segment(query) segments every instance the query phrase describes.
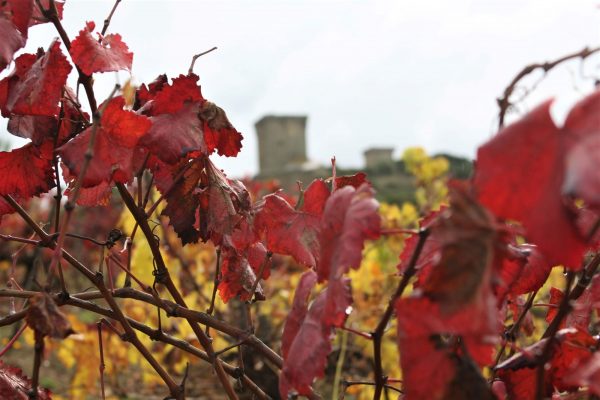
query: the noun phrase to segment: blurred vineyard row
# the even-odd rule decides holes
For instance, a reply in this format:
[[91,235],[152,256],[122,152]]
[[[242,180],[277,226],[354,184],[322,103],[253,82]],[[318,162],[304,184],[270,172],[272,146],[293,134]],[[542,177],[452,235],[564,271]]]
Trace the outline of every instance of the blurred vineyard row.
[[[405,235],[397,232],[402,229],[417,229],[420,218],[444,203],[447,195],[448,161],[442,157],[429,157],[421,148],[411,148],[404,153],[403,158],[406,168],[416,179],[414,201],[401,204],[381,204],[380,210],[385,236],[366,245],[361,268],[351,272],[354,301],[353,310],[346,324],[352,331],[369,332],[375,328],[397,283],[397,266]],[[98,315],[88,312],[67,308],[67,314],[76,333],[61,341],[47,341],[45,361],[42,366],[42,385],[52,390],[55,399],[97,399],[100,393]],[[284,321],[290,309],[294,289],[304,269],[287,257],[274,256],[270,278],[263,284],[266,300],[248,307],[235,298],[226,303],[218,298],[215,314],[244,330],[252,320],[257,336],[277,351]],[[155,235],[163,244],[161,250],[177,286],[181,288],[189,306],[199,310],[208,309],[213,291],[217,258],[217,251],[212,245],[199,243],[182,248],[177,237],[157,211],[152,220]],[[371,386],[348,385],[347,382],[372,380],[372,342],[349,331],[339,330],[334,341],[334,351],[330,354],[325,378],[316,387],[327,398],[372,399]],[[162,381],[133,347],[126,344],[110,329],[104,329],[102,336],[105,359],[105,381],[108,399],[150,399],[157,395],[153,389],[161,387]],[[172,374],[182,377],[189,367],[188,375],[195,376],[186,387],[189,398],[217,399],[222,397],[217,381],[208,366],[178,350],[140,334],[140,339]],[[0,252],[0,279],[9,288],[39,289],[39,282],[45,282],[45,267],[50,256],[48,250],[3,243]],[[243,360],[244,371],[271,396],[278,397],[276,370],[244,347],[211,330],[215,350],[226,350],[222,356],[226,361]],[[120,228],[126,235],[133,230],[135,220],[116,203],[112,207],[85,209],[86,219],[75,218],[73,231],[101,241],[112,228]],[[169,318],[152,306],[129,299],[119,299],[120,305],[127,315],[154,328],[161,327],[165,332],[199,346],[189,325],[175,318]],[[90,265],[105,264],[114,288],[124,286],[125,276],[114,260],[127,260],[122,240],[106,254],[92,242],[71,240],[68,245],[79,259]],[[153,257],[139,234],[133,241],[131,264],[132,271],[146,286],[153,282]],[[33,332],[29,328],[3,358],[8,363],[19,366],[27,373],[31,373],[32,361]],[[390,378],[401,379],[394,322],[388,329],[383,345],[383,366]],[[32,235],[17,215],[8,215],[1,221],[0,230],[26,236]],[[54,203],[49,196],[28,209],[36,210],[35,220],[48,221]],[[277,184],[246,181],[246,185],[255,197],[277,190]],[[63,265],[70,282],[77,282],[72,293],[90,290],[87,283]],[[1,315],[20,310],[24,305],[24,300],[14,299],[0,305]],[[3,347],[14,336],[19,326],[0,327],[0,339]],[[526,321],[532,337],[516,343],[525,345],[536,337],[535,319]],[[549,282],[558,285],[563,276],[559,270]],[[546,309],[534,307],[534,314],[543,320]],[[542,299],[549,297],[547,287],[537,295]],[[160,296],[169,297],[164,291]]]

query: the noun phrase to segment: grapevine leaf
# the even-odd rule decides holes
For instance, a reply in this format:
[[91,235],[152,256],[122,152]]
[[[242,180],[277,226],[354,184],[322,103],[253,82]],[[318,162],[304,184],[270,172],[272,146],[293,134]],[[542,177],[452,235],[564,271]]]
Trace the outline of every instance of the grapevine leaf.
[[0,16],[0,36],[2,39],[0,42],[0,71],[4,70],[11,62],[16,51],[25,46],[26,41],[15,25],[9,19]]
[[586,360],[582,362],[575,368],[568,373],[564,378],[564,383],[566,384],[588,388],[590,392],[597,396],[600,396],[600,352],[596,352]]
[[307,212],[297,211],[284,199],[276,194],[264,196],[264,204],[261,210],[257,213],[254,223],[258,232],[263,232],[268,250],[273,252],[292,256],[299,263],[313,268],[317,265],[319,254],[319,241],[318,236],[320,220],[318,216]]
[[535,245],[524,244],[517,247],[518,251],[528,254],[526,259],[509,260],[505,260],[501,268],[500,277],[507,294],[514,295],[519,295],[531,292],[540,289],[548,277],[553,266],[548,262]]
[[73,41],[70,49],[70,53],[74,62],[85,74],[90,75],[96,72],[104,72],[124,70],[131,70],[133,58],[133,53],[129,52],[127,45],[122,41],[120,34],[109,34],[96,40],[92,35],[95,26],[94,22],[87,22],[85,28],[80,31],[78,36]]
[[140,140],[140,144],[146,148],[153,154],[166,163],[170,164],[174,164],[187,154],[191,152],[200,151],[204,154],[208,153],[203,139],[202,130],[202,125],[197,115],[199,107],[198,104],[192,103],[186,105],[178,111],[172,114],[168,113],[158,115],[150,118],[152,122],[152,126],[146,135]]
[[564,174],[564,154],[567,136],[554,125],[550,115],[551,102],[547,101],[517,122],[505,128],[478,150],[477,165],[474,181],[479,194],[480,201],[498,216],[521,221],[527,230],[527,235],[553,265],[562,264],[572,268],[579,268],[585,245],[572,221],[573,215],[564,204],[561,192]]
[[0,194],[5,195],[16,195],[24,199],[49,191],[55,184],[52,165],[53,155],[52,157],[53,149],[52,143],[46,142],[38,148],[31,143],[9,152],[0,152],[0,169],[3,173],[0,177]]
[[[29,21],[29,27],[39,24],[50,22],[42,13],[37,5],[37,0],[31,0],[34,4],[33,8],[33,12],[30,20]],[[57,15],[60,20],[62,20],[64,7],[64,1],[55,0],[53,3],[56,9]],[[46,10],[50,8],[50,0],[41,0],[40,2],[42,6]]]
[[[60,49],[59,41],[54,41],[46,53],[36,61],[25,71],[16,70],[16,75],[19,79],[9,87],[5,107],[7,111],[14,114],[29,115],[56,116],[59,112],[58,104],[61,97],[62,91],[72,67]],[[21,67],[25,67],[31,60],[31,56],[25,59]]]
[[370,183],[367,179],[367,175],[363,172],[358,172],[357,174],[344,176],[339,176],[335,178],[335,186],[336,190],[341,188],[345,186],[352,186],[358,189],[362,184],[366,183],[370,185]]
[[[399,300],[396,304],[396,311],[398,318],[398,343],[401,355],[400,360],[404,376],[404,387],[407,399],[431,398],[436,399],[450,398],[448,391],[453,390],[450,384],[457,375],[459,371],[456,364],[458,360],[454,349],[443,342],[441,338],[436,338],[436,334],[446,334],[461,335],[470,354],[476,354],[476,358],[488,363],[492,342],[485,342],[497,333],[497,322],[492,315],[482,317],[482,312],[471,305],[462,309],[451,315],[446,315],[439,305],[425,298],[413,297]],[[431,368],[432,362],[437,368]]]
[[300,395],[309,395],[313,392],[311,386],[314,379],[323,376],[328,354],[331,350],[330,336],[333,328],[322,323],[325,311],[327,290],[319,294],[312,303],[302,323],[289,347],[279,379],[279,389],[282,398],[288,398],[288,394],[293,387]]
[[221,281],[218,287],[221,299],[226,303],[233,297],[238,297],[243,301],[249,300],[254,296],[258,299],[264,300],[264,295],[263,290],[260,284],[256,285],[255,293],[250,292],[257,278],[260,266],[266,257],[266,250],[263,245],[257,244],[249,249],[250,256],[247,258],[239,253],[233,248],[226,246],[222,247],[221,258],[221,272],[222,276]]
[[44,292],[41,292],[31,297],[26,317],[27,325],[44,336],[61,339],[65,338],[74,332],[69,321],[66,317],[59,309],[57,305],[49,294]]
[[349,186],[336,190],[327,200],[323,214],[319,239],[321,252],[318,268],[319,281],[330,279],[338,279],[351,268],[357,269],[360,265],[365,239],[374,239],[378,237],[381,223],[380,218],[377,212],[379,206],[373,195],[373,190],[367,185],[362,185],[359,189]]
[[94,150],[94,155],[90,162],[89,167],[82,182],[82,187],[89,187],[96,186],[102,182],[108,182],[112,180],[123,183],[129,182],[133,176],[132,158],[134,153],[134,149],[139,139],[149,130],[151,123],[147,117],[123,109],[124,99],[119,96],[110,100],[101,116],[98,128],[92,126],[58,149],[63,161],[74,176],[79,176],[83,165],[87,148],[93,129],[97,129]]
[[188,103],[201,103],[205,102],[198,84],[199,77],[193,73],[189,75],[182,75],[172,80],[172,84],[168,84],[168,79],[166,75],[161,75],[154,81],[147,86],[143,84],[139,89],[137,95],[143,113],[150,116],[154,116],[162,114],[174,114],[178,112]]
[[238,154],[242,147],[242,143],[243,136],[232,126],[227,117],[224,110],[213,103],[205,101],[200,110],[199,116],[203,123],[204,138],[209,152],[217,151],[219,155],[230,157],[234,157]]
[[585,98],[572,109],[565,123],[564,129],[580,139],[567,155],[565,180],[562,189],[567,194],[582,198],[589,205],[595,208],[600,207],[600,175],[597,168],[600,159],[597,152],[600,148],[600,89],[593,94]]
[[[19,400],[29,400],[29,393],[32,388],[32,381],[22,373],[21,369],[6,364],[0,359],[0,398],[4,399]],[[48,389],[38,388],[37,395],[37,399],[42,400],[51,400],[51,394]]]
[[[426,296],[441,304],[444,309],[449,312],[455,311],[469,303],[475,302],[481,307],[485,308],[491,293],[492,264],[494,257],[494,246],[498,237],[494,220],[490,213],[476,202],[465,189],[458,187],[452,187],[450,193],[450,207],[441,214],[432,228],[433,233],[440,245],[440,254],[433,268],[420,287]],[[492,310],[491,315],[495,314]]]
[[[198,209],[200,201],[195,191],[201,179],[206,179],[203,170],[203,163],[199,160],[194,160],[191,166],[187,168],[180,182],[170,190],[166,197],[167,205],[163,210],[162,214],[169,217],[169,223],[173,228],[184,244],[197,242],[201,236],[206,237],[207,235],[206,231],[202,234],[198,226]],[[167,189],[171,187],[172,183],[165,185]],[[158,175],[168,175],[165,171]],[[178,168],[184,168],[187,166],[183,165]],[[175,169],[178,173],[181,169]]]
[[291,345],[299,330],[306,316],[308,308],[308,303],[311,292],[317,281],[317,274],[312,270],[308,270],[302,275],[296,288],[292,306],[285,323],[281,341],[281,351],[284,359],[286,359]]
[[0,7],[0,13],[4,13],[5,15],[11,15],[11,20],[14,25],[22,35],[22,37],[26,39],[28,35],[29,22],[32,16],[34,5],[34,0],[9,0],[4,2]]
[[325,207],[326,202],[330,195],[330,191],[326,183],[321,179],[315,179],[306,189],[303,194],[300,210],[313,215],[321,216]]

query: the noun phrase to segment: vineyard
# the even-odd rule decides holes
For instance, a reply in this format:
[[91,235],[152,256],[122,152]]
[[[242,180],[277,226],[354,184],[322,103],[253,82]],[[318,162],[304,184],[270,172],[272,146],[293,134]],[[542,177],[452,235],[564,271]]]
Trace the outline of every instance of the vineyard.
[[[527,66],[513,79],[499,100],[498,132],[479,148],[472,178],[459,181],[448,176],[449,162],[415,147],[404,151],[403,163],[415,182],[414,203],[380,204],[366,174],[338,175],[333,157],[330,176],[299,184],[296,191],[282,191],[276,183],[234,179],[216,165],[215,156],[237,157],[244,140],[223,109],[204,97],[194,63],[207,52],[193,56],[188,70],[175,77],[159,75],[153,82],[117,84],[107,98],[97,98],[93,76],[114,71],[132,71],[133,53],[119,33],[107,33],[120,2],[116,2],[101,27],[89,21],[76,33],[67,32],[62,23],[62,0],[8,0],[0,2],[0,110],[10,134],[30,140],[22,147],[0,153],[0,399],[284,399],[297,397],[343,399],[600,399],[600,272],[600,174],[600,90],[585,95],[570,111],[564,123],[554,123],[550,99],[508,125],[504,119],[513,108],[518,83],[536,69],[545,73],[570,61],[591,62],[600,50],[587,48],[549,62]],[[59,37],[34,53],[19,53],[37,24],[53,24]],[[75,89],[67,85],[68,77],[77,76]]]

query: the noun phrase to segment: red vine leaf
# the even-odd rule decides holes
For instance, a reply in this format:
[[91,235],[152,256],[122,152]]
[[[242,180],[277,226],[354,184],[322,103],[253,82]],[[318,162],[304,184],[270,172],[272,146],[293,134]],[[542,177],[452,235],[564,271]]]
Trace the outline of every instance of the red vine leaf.
[[221,272],[222,278],[218,288],[221,299],[226,303],[233,297],[238,297],[243,301],[251,300],[253,296],[261,301],[265,299],[262,287],[259,283],[256,288],[255,293],[250,292],[257,278],[260,266],[266,259],[266,250],[263,245],[258,244],[249,249],[250,256],[247,258],[239,253],[233,248],[226,246],[222,247],[221,258]]
[[[319,294],[312,303],[289,347],[279,379],[279,386],[281,397],[285,399],[293,388],[301,395],[309,395],[313,392],[311,386],[315,378],[323,376],[328,354],[331,350],[330,337],[332,333],[332,327],[322,324],[324,318],[327,290]],[[302,290],[299,295],[305,295]]]
[[84,163],[85,155],[93,129],[97,130],[93,157],[89,163],[89,167],[82,182],[83,187],[97,186],[102,182],[108,182],[112,180],[123,183],[129,182],[133,178],[132,156],[139,139],[150,129],[151,123],[148,118],[123,109],[125,102],[123,98],[119,96],[110,100],[101,116],[99,126],[95,128],[92,126],[58,149],[63,161],[74,176],[79,176]]
[[162,114],[174,114],[180,111],[186,104],[193,103],[201,103],[205,102],[198,84],[199,77],[193,73],[189,75],[182,75],[172,80],[172,84],[168,84],[168,79],[166,75],[161,75],[154,81],[147,86],[143,84],[138,91],[137,96],[141,106],[141,110],[145,115],[154,116]]
[[352,186],[358,189],[362,184],[366,183],[370,185],[370,183],[367,179],[367,175],[363,172],[358,172],[357,174],[344,176],[339,176],[335,178],[335,186],[336,190],[341,188],[345,186]]
[[500,277],[506,294],[515,295],[515,296],[531,292],[541,288],[551,272],[553,266],[545,259],[536,246],[525,244],[516,247],[516,250],[527,256],[525,259],[504,260],[500,272]]
[[[563,190],[569,195],[581,195],[578,182],[585,183],[585,157],[575,163],[571,155],[566,166],[565,157],[575,145],[571,153],[577,155],[582,145],[588,140],[595,140],[593,134],[596,115],[590,112],[590,108],[597,110],[600,98],[597,92],[574,107],[562,129],[557,128],[550,117],[551,100],[546,102],[515,123],[505,128],[478,150],[477,167],[474,181],[481,201],[500,217],[522,221],[527,231],[527,235],[553,265],[562,264],[574,269],[579,269],[586,242],[577,230],[575,213],[563,197]],[[565,166],[567,171],[565,180]]]
[[199,107],[198,104],[192,103],[186,105],[178,111],[171,114],[167,113],[156,116],[150,118],[152,122],[152,126],[146,135],[140,140],[140,144],[146,148],[153,154],[166,163],[171,164],[175,164],[186,155],[191,152],[199,151],[203,154],[207,154],[207,149],[203,139],[202,126],[201,122],[197,116]]
[[200,110],[199,116],[203,124],[204,137],[209,152],[217,151],[219,155],[230,157],[234,157],[238,154],[242,147],[241,143],[243,136],[232,126],[227,117],[224,110],[213,103],[205,101]]
[[307,188],[304,192],[302,197],[300,210],[313,215],[321,216],[325,207],[326,202],[330,195],[330,191],[326,183],[321,179],[315,179]]
[[[32,381],[22,373],[21,369],[6,364],[0,359],[0,398],[4,399],[19,400],[27,400],[30,398],[28,394],[32,388]],[[51,394],[48,389],[38,388],[37,393],[37,400],[51,400]]]
[[381,221],[378,212],[379,203],[374,199],[374,191],[366,184],[357,189],[351,186],[347,186],[333,192],[327,200],[323,214],[319,239],[321,252],[319,263],[317,270],[320,282],[329,279],[338,279],[351,268],[357,269],[360,265],[365,239],[376,239],[379,235]]
[[597,209],[600,205],[600,176],[597,167],[600,160],[598,153],[600,146],[600,89],[577,104],[571,111],[565,123],[564,129],[580,139],[567,155],[566,164],[566,174],[563,189],[567,194],[582,198],[588,205]]
[[80,31],[78,36],[73,41],[70,49],[70,53],[75,63],[86,75],[90,75],[96,72],[104,72],[124,70],[131,70],[133,56],[119,34],[110,34],[103,37],[100,35],[100,40],[96,40],[92,35],[95,26],[94,22],[87,22],[85,28]]
[[307,270],[301,277],[296,288],[292,306],[285,323],[281,341],[281,352],[284,359],[286,359],[291,345],[299,330],[306,316],[310,294],[317,281],[317,274],[312,270]]
[[255,220],[255,226],[258,232],[263,232],[268,250],[273,252],[292,256],[298,262],[306,266],[315,267],[318,261],[319,253],[319,241],[318,237],[320,221],[319,216],[301,211],[297,211],[284,199],[276,194],[264,196],[264,204],[262,208],[257,214]]
[[583,387],[587,387],[591,393],[600,396],[600,352],[596,352],[590,357],[571,370],[563,379],[564,384]]
[[34,0],[6,0],[0,6],[0,14],[4,14],[7,19],[10,15],[10,19],[14,25],[20,32],[25,39],[27,38],[28,34],[29,23],[32,16],[34,5]]
[[[50,22],[42,13],[37,5],[37,0],[31,0],[34,4],[33,8],[33,12],[30,20],[29,21],[29,27],[39,24]],[[63,16],[64,5],[64,1],[56,0],[53,2],[56,8],[57,14],[59,19],[62,20]],[[50,8],[50,0],[41,0],[40,2],[42,6],[46,10]]]
[[[195,191],[200,181],[205,175],[203,171],[203,163],[195,159],[189,167],[183,164],[174,169],[173,176],[178,175],[182,168],[187,168],[180,182],[167,193],[163,190],[163,195],[166,195],[167,205],[161,213],[169,217],[169,223],[173,228],[184,244],[197,242],[201,236],[207,237],[206,230],[203,235],[198,228],[198,209],[200,201]],[[171,182],[165,190],[168,190],[173,184],[172,179]],[[164,170],[159,175],[168,175]]]
[[52,165],[53,155],[53,147],[51,142],[46,142],[38,148],[31,143],[9,152],[0,152],[0,169],[3,173],[0,177],[0,194],[5,195],[16,195],[24,199],[49,191],[55,184]]
[[0,37],[4,38],[0,42],[0,71],[5,69],[11,62],[16,51],[25,46],[26,41],[15,25],[9,20],[1,16],[0,17]]
[[15,76],[18,80],[13,79],[8,89],[6,103],[3,109],[3,116],[7,111],[13,114],[28,115],[55,116],[60,112],[58,104],[61,97],[62,91],[72,67],[60,49],[59,41],[54,41],[46,53],[27,69],[27,65],[32,60],[31,56],[25,58],[15,71]]
[[[110,203],[110,199],[112,194],[112,189],[111,185],[107,182],[102,182],[96,186],[91,187],[87,188],[80,188],[78,196],[76,200],[76,204],[87,207],[100,206],[106,206]],[[68,197],[70,197],[72,189],[72,187],[68,187],[64,194]],[[69,176],[66,173],[65,176]]]

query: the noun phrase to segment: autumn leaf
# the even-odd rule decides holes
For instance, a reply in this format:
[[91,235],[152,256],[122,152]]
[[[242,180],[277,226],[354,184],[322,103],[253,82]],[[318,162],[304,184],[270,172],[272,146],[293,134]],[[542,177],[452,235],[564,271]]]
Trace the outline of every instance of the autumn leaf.
[[0,37],[4,38],[0,42],[0,71],[5,69],[11,62],[16,51],[25,46],[26,41],[15,25],[11,21],[4,17],[0,16]]
[[140,141],[140,145],[143,146],[163,161],[169,164],[174,164],[189,153],[198,151],[203,154],[207,154],[207,149],[203,139],[202,125],[197,115],[199,107],[198,104],[191,103],[186,105],[180,110],[172,114],[167,113],[149,118],[152,122],[152,126],[146,135],[144,135]]
[[317,216],[321,216],[325,207],[326,202],[330,195],[330,190],[326,183],[321,179],[315,179],[306,189],[296,205],[296,208],[304,212]]
[[281,351],[284,358],[286,360],[289,349],[301,326],[306,316],[308,309],[308,304],[311,292],[317,281],[317,274],[312,270],[308,270],[302,274],[296,288],[292,305],[284,326],[281,342]]
[[590,206],[596,209],[600,206],[600,175],[596,167],[600,161],[598,154],[600,147],[600,90],[598,90],[580,102],[571,110],[563,129],[579,139],[566,156],[566,173],[562,189],[566,194],[581,198]]
[[[544,377],[544,390],[545,396],[550,396],[553,386],[562,391],[576,389],[567,377],[570,377],[577,367],[590,358],[591,354],[590,348],[596,344],[596,340],[586,332],[571,328],[558,330],[552,345],[550,356],[549,369]],[[510,398],[528,400],[534,397],[536,385],[536,369],[541,355],[547,344],[548,338],[544,338],[526,348],[499,364],[495,369],[499,377],[505,384]]]
[[307,212],[297,211],[284,199],[276,194],[264,196],[264,204],[256,216],[254,223],[258,232],[262,232],[265,238],[265,242],[268,249],[273,252],[292,256],[297,262],[310,267],[315,267],[318,261],[319,245],[318,233],[320,222],[319,216]]
[[[45,23],[50,22],[42,13],[38,6],[37,0],[32,0],[32,3],[34,3],[33,10],[29,24],[30,27],[36,25]],[[62,21],[64,8],[65,1],[56,0],[52,2],[54,6],[55,6],[58,18]],[[45,10],[49,9],[51,5],[51,0],[42,0],[39,2]]]
[[575,227],[576,213],[572,208],[566,206],[567,200],[563,198],[563,192],[572,195],[584,195],[591,200],[580,188],[589,174],[584,173],[588,158],[581,153],[593,147],[593,143],[584,143],[595,140],[594,129],[595,114],[589,110],[598,108],[600,98],[597,91],[572,109],[563,128],[557,128],[550,115],[551,100],[546,102],[532,111],[519,121],[505,128],[478,150],[477,163],[474,181],[481,202],[498,216],[522,222],[527,231],[527,236],[540,250],[552,265],[562,264],[574,269],[579,269],[585,246],[585,240]]
[[367,179],[367,175],[363,172],[359,172],[353,175],[339,176],[335,177],[335,186],[336,190],[341,188],[345,186],[352,186],[357,189],[362,185],[366,183],[370,185],[370,183]]
[[219,155],[230,157],[236,157],[242,147],[241,143],[243,138],[242,134],[235,129],[228,119],[224,110],[213,103],[205,101],[200,109],[199,116],[203,124],[204,138],[209,152],[217,151]]
[[[218,245],[224,235],[231,235],[246,213],[250,212],[251,205],[249,195],[243,184],[235,180],[229,180],[206,156],[192,161],[191,164],[182,163],[178,168],[185,168],[182,178],[166,196],[167,205],[162,213],[170,218],[170,223],[184,244],[196,242],[200,238],[205,241],[210,238]],[[173,176],[178,174],[177,168],[173,172]]]
[[98,128],[92,126],[58,149],[59,154],[71,173],[75,177],[79,176],[84,163],[85,155],[92,132],[96,128],[96,138],[94,146],[94,154],[82,182],[82,187],[89,187],[96,186],[103,182],[113,181],[123,183],[129,182],[133,176],[133,151],[139,140],[150,128],[151,123],[147,117],[123,109],[124,99],[119,96],[110,100],[101,116]]
[[320,281],[339,278],[351,268],[357,269],[360,265],[365,239],[376,239],[379,235],[381,220],[377,212],[379,205],[374,198],[374,193],[369,185],[364,184],[358,190],[351,186],[347,186],[333,192],[327,200],[323,214],[319,238],[320,244],[320,256],[317,271]]
[[564,377],[563,381],[565,384],[582,387],[587,387],[589,391],[597,396],[600,396],[600,352],[596,352],[590,357],[582,362],[574,368]]
[[263,245],[258,244],[250,249],[248,258],[244,255],[240,255],[235,249],[227,246],[222,247],[221,256],[221,279],[218,288],[221,299],[226,303],[233,297],[239,297],[240,300],[245,301],[255,298],[261,300],[265,300],[263,290],[260,284],[257,285],[254,293],[250,293],[256,280],[261,264],[266,261],[266,250]]
[[519,295],[531,292],[540,289],[549,276],[553,266],[545,259],[536,246],[527,244],[523,244],[515,247],[515,251],[522,253],[522,258],[511,259],[505,259],[501,267],[499,274],[502,284],[504,294],[515,295]]
[[[22,373],[21,369],[6,364],[0,359],[0,398],[4,399],[19,400],[26,400],[30,399],[28,394],[32,388],[32,381]],[[51,394],[48,389],[38,388],[37,393],[37,400],[51,400]]]
[[9,152],[0,152],[0,169],[3,173],[0,177],[0,195],[16,195],[24,199],[47,192],[55,186],[54,173],[52,166],[53,154],[53,147],[51,142],[46,142],[38,148],[31,143]]
[[44,292],[39,292],[31,298],[26,316],[26,320],[29,327],[44,336],[61,339],[65,338],[74,332],[66,316],[59,310],[57,305],[49,294]]
[[61,97],[62,91],[72,67],[60,49],[60,44],[56,39],[47,51],[31,65],[34,56],[30,55],[25,58],[21,58],[21,62],[17,64],[13,75],[4,79],[11,80],[7,92],[6,104],[2,106],[4,116],[8,113],[24,115],[56,116],[59,112],[58,104]]
[[[282,398],[288,398],[288,395],[293,388],[299,395],[309,395],[313,392],[311,386],[314,379],[323,376],[328,354],[331,350],[330,338],[332,331],[332,327],[323,324],[322,321],[324,316],[327,292],[325,291],[319,294],[312,303],[289,347],[279,379],[279,388]],[[312,278],[307,278],[306,286],[310,285]],[[305,291],[301,290],[298,295],[305,296]],[[302,303],[302,298],[297,302]]]
[[180,75],[172,80],[172,84],[168,84],[168,79],[166,75],[161,75],[148,85],[143,85],[138,89],[137,96],[139,103],[141,107],[140,111],[146,115],[153,116],[164,114],[176,114],[188,103],[200,104],[206,101],[201,94],[201,89],[198,83],[199,77],[193,73],[188,75]]
[[[185,168],[180,182],[176,183],[169,179],[170,183],[164,188],[163,193],[166,197],[167,205],[161,213],[169,217],[169,223],[173,228],[181,240],[184,245],[188,243],[195,243],[202,237],[207,237],[207,231],[201,232],[198,223],[199,219],[198,214],[198,209],[200,201],[195,191],[198,186],[201,179],[205,179],[203,164],[200,160],[194,160],[190,165],[184,164],[180,165],[173,171],[172,175],[178,175],[182,173],[181,169]],[[167,170],[160,174],[171,176]]]
[[124,70],[131,70],[133,56],[119,34],[111,34],[104,36],[99,35],[99,41],[91,35],[95,28],[95,22],[87,22],[85,28],[80,31],[78,36],[71,43],[70,53],[74,62],[86,75],[90,75],[96,72],[104,72]]

